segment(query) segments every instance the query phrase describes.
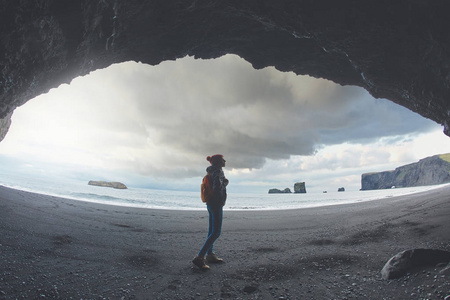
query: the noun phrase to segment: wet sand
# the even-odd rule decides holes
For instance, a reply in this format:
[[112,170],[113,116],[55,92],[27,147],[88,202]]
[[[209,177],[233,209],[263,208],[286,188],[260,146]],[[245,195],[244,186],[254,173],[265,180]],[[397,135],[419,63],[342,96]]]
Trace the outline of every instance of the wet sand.
[[191,261],[203,243],[207,233],[207,211],[177,211],[131,208],[89,203],[15,190],[0,186],[0,299],[240,299],[441,299],[450,294],[449,275],[441,275],[438,268],[432,267],[415,272],[396,280],[383,280],[379,272],[388,259],[400,251],[416,248],[430,248],[450,251],[450,186],[423,193],[355,204],[303,209],[276,211],[225,211],[222,235],[215,245],[216,253],[226,261],[222,264],[211,266],[211,270],[204,272],[193,267]]

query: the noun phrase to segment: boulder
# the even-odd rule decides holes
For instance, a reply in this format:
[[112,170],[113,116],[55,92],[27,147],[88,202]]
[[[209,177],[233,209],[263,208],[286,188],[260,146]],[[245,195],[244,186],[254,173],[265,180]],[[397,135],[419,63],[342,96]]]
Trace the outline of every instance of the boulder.
[[344,192],[345,190],[345,188],[344,187],[340,187],[339,189],[338,187],[338,192]]
[[446,263],[450,262],[450,252],[448,251],[432,249],[413,249],[411,250],[406,250],[395,255],[386,263],[381,271],[382,278],[387,280],[399,278],[412,270],[429,266],[435,266],[440,263]]
[[306,193],[306,191],[305,182],[298,182],[294,184],[294,193]]
[[114,182],[96,181],[89,181],[88,184],[89,185],[105,187],[108,187],[118,189],[127,189],[127,186],[124,184],[120,182]]

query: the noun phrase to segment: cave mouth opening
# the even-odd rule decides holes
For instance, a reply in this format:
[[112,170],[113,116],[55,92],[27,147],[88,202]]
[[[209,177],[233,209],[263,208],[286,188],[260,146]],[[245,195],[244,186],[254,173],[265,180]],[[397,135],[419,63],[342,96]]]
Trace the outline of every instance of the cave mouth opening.
[[152,66],[134,62],[119,63],[76,79],[32,100],[15,111],[10,131],[0,146],[0,156],[13,157],[26,169],[37,174],[58,174],[72,168],[79,178],[83,172],[96,179],[95,175],[110,172],[117,178],[133,178],[138,186],[146,186],[149,177],[157,183],[182,177],[181,189],[187,189],[204,170],[202,163],[207,155],[221,153],[227,156],[229,171],[239,182],[238,191],[265,189],[273,183],[283,188],[298,178],[310,178],[321,192],[324,185],[343,186],[359,189],[360,174],[367,171],[387,169],[431,155],[430,143],[435,144],[434,151],[450,151],[440,126],[390,101],[372,98],[362,87],[341,86],[327,80],[280,72],[271,66],[257,71],[247,62],[235,55],[226,55],[214,60],[197,60],[189,57]]

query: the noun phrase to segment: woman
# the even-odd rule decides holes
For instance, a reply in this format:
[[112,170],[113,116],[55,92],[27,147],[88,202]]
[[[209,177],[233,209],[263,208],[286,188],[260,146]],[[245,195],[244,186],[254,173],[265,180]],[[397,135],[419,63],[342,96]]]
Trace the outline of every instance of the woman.
[[206,264],[206,260],[210,263],[220,263],[224,261],[216,256],[213,251],[213,245],[221,233],[223,214],[223,207],[225,204],[227,196],[226,187],[229,181],[226,179],[222,168],[225,167],[225,160],[221,154],[217,154],[212,156],[208,156],[207,159],[211,164],[206,170],[209,175],[210,173],[210,182],[212,186],[213,196],[207,203],[207,207],[209,214],[209,227],[207,239],[198,254],[193,261],[194,265],[203,270],[208,270],[209,266]]

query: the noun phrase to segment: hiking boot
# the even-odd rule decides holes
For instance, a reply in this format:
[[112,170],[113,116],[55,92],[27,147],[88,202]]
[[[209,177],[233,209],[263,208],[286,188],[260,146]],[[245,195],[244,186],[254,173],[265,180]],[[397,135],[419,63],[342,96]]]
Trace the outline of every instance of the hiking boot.
[[210,263],[222,263],[223,261],[223,259],[219,258],[213,253],[211,254],[207,254],[206,256],[206,260]]
[[199,269],[204,270],[209,270],[210,268],[205,262],[205,258],[204,258],[197,256],[196,256],[193,261],[192,261],[194,265],[196,265]]

